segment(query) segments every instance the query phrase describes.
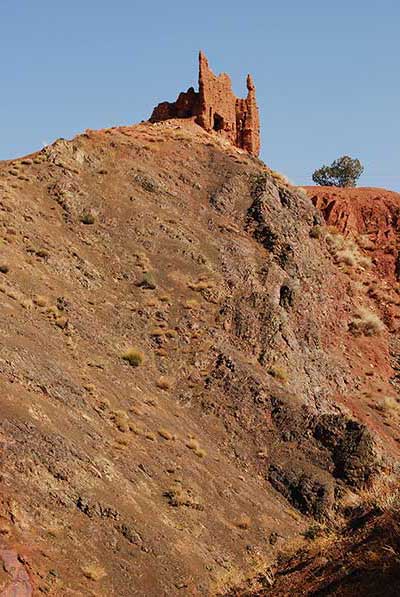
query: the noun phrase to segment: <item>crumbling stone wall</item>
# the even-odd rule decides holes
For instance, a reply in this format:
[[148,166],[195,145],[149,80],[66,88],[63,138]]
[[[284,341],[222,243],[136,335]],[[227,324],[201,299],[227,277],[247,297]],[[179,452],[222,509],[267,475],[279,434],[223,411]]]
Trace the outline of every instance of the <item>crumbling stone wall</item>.
[[251,75],[247,76],[247,87],[248,93],[245,99],[236,98],[232,90],[230,77],[224,73],[217,76],[211,71],[207,59],[201,51],[199,57],[199,89],[197,93],[192,86],[185,92],[181,92],[175,102],[161,102],[153,111],[150,121],[155,122],[172,118],[195,118],[196,123],[208,131],[214,130],[226,138],[234,145],[243,149],[256,156],[259,154],[260,146],[259,114],[256,99],[255,87]]

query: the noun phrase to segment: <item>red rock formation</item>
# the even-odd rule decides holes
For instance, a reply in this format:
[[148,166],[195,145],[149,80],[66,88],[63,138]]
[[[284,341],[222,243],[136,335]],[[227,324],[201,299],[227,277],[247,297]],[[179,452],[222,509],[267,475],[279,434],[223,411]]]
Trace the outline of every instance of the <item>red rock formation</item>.
[[218,76],[214,75],[204,54],[200,51],[199,58],[199,91],[197,92],[191,87],[186,92],[181,92],[174,103],[162,102],[154,109],[150,121],[155,122],[175,118],[195,118],[195,122],[208,131],[214,130],[226,138],[234,145],[247,151],[253,155],[259,155],[260,145],[259,114],[256,99],[255,88],[251,75],[247,76],[247,85],[248,93],[245,99],[236,98],[232,90],[230,77],[225,72]]
[[389,279],[400,281],[400,193],[374,188],[309,187],[305,187],[315,206],[321,210],[327,223],[335,227],[346,236],[363,237],[363,243],[368,242],[368,249],[378,265],[379,272]]

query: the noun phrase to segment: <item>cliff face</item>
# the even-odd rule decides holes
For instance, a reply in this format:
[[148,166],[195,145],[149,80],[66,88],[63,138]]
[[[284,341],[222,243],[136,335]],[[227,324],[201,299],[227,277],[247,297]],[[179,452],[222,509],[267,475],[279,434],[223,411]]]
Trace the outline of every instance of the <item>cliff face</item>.
[[303,537],[309,526],[345,520],[350,507],[378,477],[391,472],[399,452],[399,404],[396,386],[400,352],[396,342],[400,303],[396,286],[388,284],[383,301],[380,275],[361,247],[352,248],[355,259],[343,262],[343,238],[326,228],[322,215],[303,191],[289,186],[284,179],[219,135],[210,134],[187,118],[83,133],[71,141],[60,140],[31,157],[0,163],[0,313],[1,317],[0,376],[1,431],[0,526],[1,590],[33,590],[51,595],[216,595],[274,563],[280,550]]
[[260,149],[260,138],[259,115],[256,100],[255,88],[252,78],[248,74],[247,81],[248,96],[244,99],[237,99],[233,93],[230,79],[228,75],[224,73],[218,76],[214,75],[204,54],[200,51],[199,58],[199,89],[197,93],[191,86],[186,93],[182,92],[174,103],[164,102],[158,105],[153,111],[150,121],[155,122],[173,118],[189,118],[194,117],[196,123],[209,132],[214,131],[226,138],[234,145],[248,152],[253,155],[258,156]]

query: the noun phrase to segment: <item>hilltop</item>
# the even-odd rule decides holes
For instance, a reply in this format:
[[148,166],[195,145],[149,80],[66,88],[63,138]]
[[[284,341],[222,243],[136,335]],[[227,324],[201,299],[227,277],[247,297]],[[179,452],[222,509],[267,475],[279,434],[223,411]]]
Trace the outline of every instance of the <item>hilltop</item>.
[[[1,589],[52,595],[221,595],[237,587],[256,592],[258,575],[276,564],[279,553],[307,543],[312,527],[345,525],[361,509],[376,483],[396,483],[400,446],[398,377],[400,296],[395,277],[359,236],[374,230],[338,228],[342,218],[325,224],[321,190],[300,189],[216,132],[207,132],[190,120],[173,120],[86,132],[69,141],[62,139],[34,154],[0,164],[0,305],[2,322],[0,364],[2,458],[0,520]],[[376,191],[375,206],[387,206],[387,192]]]

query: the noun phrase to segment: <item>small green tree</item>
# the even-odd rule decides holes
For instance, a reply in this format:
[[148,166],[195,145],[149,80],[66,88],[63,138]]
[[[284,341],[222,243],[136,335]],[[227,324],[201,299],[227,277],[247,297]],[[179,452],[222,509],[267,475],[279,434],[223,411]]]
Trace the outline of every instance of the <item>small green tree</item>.
[[317,185],[326,186],[349,187],[355,187],[358,179],[364,170],[364,169],[361,163],[358,159],[354,159],[348,156],[342,156],[336,160],[329,166],[324,165],[313,173],[312,178]]

